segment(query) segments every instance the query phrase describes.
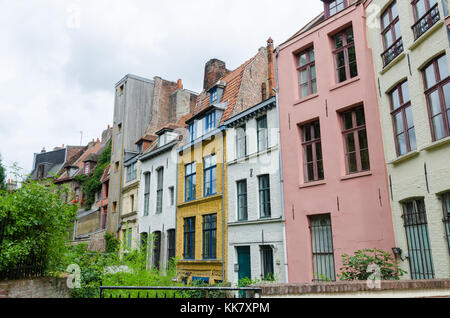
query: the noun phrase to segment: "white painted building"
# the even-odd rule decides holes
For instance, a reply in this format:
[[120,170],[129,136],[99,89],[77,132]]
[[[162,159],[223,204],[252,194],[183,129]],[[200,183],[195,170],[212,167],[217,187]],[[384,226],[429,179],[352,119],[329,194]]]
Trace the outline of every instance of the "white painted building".
[[404,279],[417,279],[448,278],[450,274],[450,118],[450,79],[449,75],[450,49],[449,45],[450,35],[449,29],[450,21],[448,0],[426,0],[410,1],[375,0],[366,2],[368,16],[367,25],[367,42],[373,53],[375,75],[378,85],[378,99],[389,185],[397,252],[403,251],[397,258],[402,268],[408,272]]
[[279,135],[276,99],[273,97],[236,115],[224,123],[227,127],[226,147],[227,151],[226,161],[228,174],[228,275],[228,280],[234,284],[244,277],[261,280],[270,277],[281,283],[287,282],[284,223],[281,177],[279,154]]
[[141,181],[139,187],[139,205],[138,226],[141,239],[151,238],[148,254],[148,265],[163,270],[167,268],[168,260],[175,257],[176,217],[176,203],[175,199],[176,191],[177,163],[177,155],[176,148],[179,142],[178,134],[173,128],[164,128],[156,132],[158,139],[139,157],[141,176]]

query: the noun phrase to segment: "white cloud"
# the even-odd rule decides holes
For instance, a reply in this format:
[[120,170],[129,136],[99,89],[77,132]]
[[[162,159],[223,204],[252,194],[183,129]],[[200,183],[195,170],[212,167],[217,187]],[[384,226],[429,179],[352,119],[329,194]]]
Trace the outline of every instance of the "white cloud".
[[285,40],[318,14],[322,9],[322,1],[277,0],[193,0],[161,1],[135,0],[131,1],[105,0],[68,0],[17,0],[3,5],[0,14],[0,36],[2,40],[0,50],[0,84],[2,88],[0,96],[0,152],[6,165],[16,162],[28,172],[32,167],[33,153],[65,144],[78,145],[80,141],[80,130],[84,133],[83,142],[99,137],[108,124],[112,124],[114,86],[125,74],[130,73],[149,78],[160,76],[173,82],[182,77],[185,88],[200,92],[203,82],[203,71],[205,62],[214,57],[224,60],[230,70],[235,68],[255,54],[258,48],[265,45],[269,35],[274,39],[275,45]]

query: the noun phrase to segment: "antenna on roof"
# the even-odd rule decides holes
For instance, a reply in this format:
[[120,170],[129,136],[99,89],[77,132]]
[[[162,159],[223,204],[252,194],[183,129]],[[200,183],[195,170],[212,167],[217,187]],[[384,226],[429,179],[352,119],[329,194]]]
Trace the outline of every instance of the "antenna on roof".
[[80,146],[82,146],[82,145],[83,131],[80,131],[81,136],[80,141]]

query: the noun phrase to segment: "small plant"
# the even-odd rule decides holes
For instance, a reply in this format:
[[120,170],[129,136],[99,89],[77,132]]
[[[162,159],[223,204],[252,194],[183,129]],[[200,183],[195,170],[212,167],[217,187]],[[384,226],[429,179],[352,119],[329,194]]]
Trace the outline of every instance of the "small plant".
[[406,272],[400,268],[389,252],[374,248],[375,249],[365,249],[356,251],[354,255],[352,256],[346,254],[342,255],[343,261],[343,267],[340,269],[342,274],[338,275],[341,281],[366,280],[371,279],[373,272],[368,269],[370,265],[374,264],[374,265],[378,266],[381,280],[399,280],[401,276],[405,274]]

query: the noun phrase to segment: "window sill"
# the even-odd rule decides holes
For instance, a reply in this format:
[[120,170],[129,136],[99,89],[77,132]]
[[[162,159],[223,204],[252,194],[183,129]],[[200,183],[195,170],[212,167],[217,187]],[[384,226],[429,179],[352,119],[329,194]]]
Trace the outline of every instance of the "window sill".
[[178,204],[177,207],[182,207],[187,206],[204,202],[217,199],[222,198],[222,194],[217,194],[206,197],[203,197],[198,199],[190,200],[192,201],[183,202]]
[[300,185],[299,186],[300,189],[312,187],[326,184],[326,181],[324,180],[317,180],[319,181],[306,182]]
[[262,218],[250,220],[243,220],[231,222],[230,222],[226,225],[230,226],[234,226],[251,225],[256,225],[265,223],[284,222],[284,221],[281,217],[271,218]]
[[435,141],[428,145],[420,149],[421,150],[431,151],[436,149],[447,144],[450,144],[450,136],[448,136],[436,141]]
[[330,91],[336,90],[337,89],[348,85],[352,83],[356,82],[360,80],[360,77],[358,76],[353,78],[337,84],[329,88]]
[[389,162],[387,164],[396,165],[409,159],[417,156],[418,154],[419,156],[420,151],[416,150],[415,150],[408,153],[398,157],[395,159]]
[[363,172],[353,173],[345,176],[341,176],[340,180],[342,181],[352,179],[368,176],[372,175],[372,172],[370,171],[365,171]]
[[438,29],[443,25],[446,23],[442,20],[441,20],[437,22],[429,29],[417,39],[415,41],[409,48],[410,51],[414,50],[416,48],[421,44],[428,38]]
[[385,74],[385,73],[397,64],[406,56],[406,52],[404,51],[397,56],[387,65],[378,73],[381,75]]
[[300,99],[293,103],[295,104],[292,105],[296,106],[305,102],[313,99],[318,97],[320,95],[317,93],[315,93]]

